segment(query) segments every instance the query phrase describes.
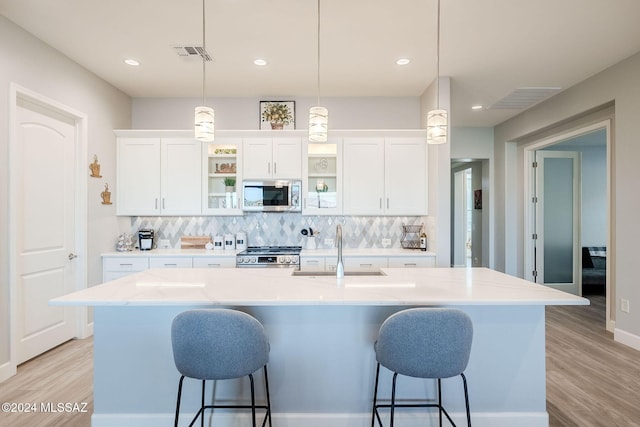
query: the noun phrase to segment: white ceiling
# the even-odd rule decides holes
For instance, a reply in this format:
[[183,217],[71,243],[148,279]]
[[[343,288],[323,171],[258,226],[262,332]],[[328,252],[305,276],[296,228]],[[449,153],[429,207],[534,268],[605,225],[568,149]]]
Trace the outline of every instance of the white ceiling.
[[[442,0],[440,75],[452,77],[452,124],[459,126],[492,126],[522,111],[517,109],[470,111],[473,104],[492,105],[516,89],[523,87],[559,87],[563,90],[640,51],[640,0]],[[202,0],[0,0],[0,13],[132,97],[200,97],[202,88],[202,63],[197,59],[184,59],[177,56],[172,47],[179,44],[202,45]],[[420,96],[435,77],[436,0],[321,0],[321,97],[358,96]],[[316,44],[316,0],[207,0],[206,48],[216,61],[207,65],[208,97],[240,97],[279,98],[316,96],[317,61]],[[129,57],[138,59],[142,65],[136,68],[125,65],[122,60]],[[400,57],[411,57],[410,65],[400,67],[394,63]],[[261,69],[252,63],[258,57],[266,59],[269,64]]]

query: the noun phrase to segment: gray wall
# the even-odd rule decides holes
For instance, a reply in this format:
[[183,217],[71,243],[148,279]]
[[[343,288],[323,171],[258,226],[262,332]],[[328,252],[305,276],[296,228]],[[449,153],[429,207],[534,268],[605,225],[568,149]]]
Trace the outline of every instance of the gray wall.
[[[0,241],[0,378],[8,367],[9,353],[9,243],[7,238],[9,223],[8,213],[9,207],[9,116],[10,82],[14,83],[86,114],[88,119],[87,177],[89,173],[88,165],[96,154],[102,166],[101,174],[107,179],[110,185],[115,185],[115,139],[112,129],[130,127],[131,103],[130,98],[18,27],[0,15],[0,118],[0,178],[0,235],[4,237]],[[102,206],[99,194],[103,189],[104,181],[91,178],[87,185],[88,212],[87,249],[88,285],[99,283],[101,278],[100,253],[108,249],[106,237],[117,234],[120,228],[115,213],[115,206]],[[125,221],[123,229],[127,226]]]
[[615,119],[613,123],[613,154],[612,158],[613,192],[611,273],[617,296],[630,300],[631,313],[622,313],[618,308],[619,298],[614,301],[616,325],[616,337],[625,337],[637,343],[640,338],[640,289],[637,278],[636,262],[640,229],[637,225],[638,212],[640,208],[640,193],[637,188],[637,160],[640,156],[640,119],[640,54],[637,54],[568,89],[547,101],[495,127],[494,151],[496,163],[495,222],[498,226],[496,230],[496,268],[514,274],[521,273],[521,264],[517,264],[523,247],[522,225],[519,219],[522,215],[521,186],[516,169],[509,162],[518,148],[517,141],[524,141],[536,132],[543,132],[555,127],[568,127],[575,123],[595,122],[608,117],[611,103],[615,101]]
[[[329,129],[419,129],[421,126],[420,97],[357,97],[353,98],[321,98],[321,104],[329,109]],[[191,98],[133,98],[132,129],[190,129],[193,125],[193,114],[195,106],[201,104],[201,99]],[[259,103],[261,99],[255,98],[209,98],[207,104],[215,109],[216,129],[251,130],[260,129]],[[308,129],[308,109],[316,104],[316,98],[298,98],[285,96],[261,100],[292,100],[296,102],[296,129]]]

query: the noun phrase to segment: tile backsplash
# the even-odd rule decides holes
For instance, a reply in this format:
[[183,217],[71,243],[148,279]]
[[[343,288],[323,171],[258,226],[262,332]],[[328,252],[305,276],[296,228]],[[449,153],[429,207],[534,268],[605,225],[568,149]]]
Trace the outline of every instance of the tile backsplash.
[[197,236],[205,235],[212,237],[216,235],[233,234],[242,231],[247,232],[248,246],[279,245],[306,246],[306,237],[301,234],[301,230],[310,228],[319,233],[316,241],[318,248],[326,248],[324,238],[335,239],[336,224],[342,224],[343,232],[343,243],[345,248],[383,248],[382,239],[390,239],[390,247],[397,248],[401,247],[402,225],[424,225],[431,245],[434,227],[428,217],[398,217],[382,216],[378,217],[330,216],[306,216],[290,213],[248,213],[242,216],[221,217],[132,217],[130,233],[135,234],[140,229],[152,228],[157,232],[157,241],[164,239],[169,241],[172,248],[180,248],[180,237],[184,235]]

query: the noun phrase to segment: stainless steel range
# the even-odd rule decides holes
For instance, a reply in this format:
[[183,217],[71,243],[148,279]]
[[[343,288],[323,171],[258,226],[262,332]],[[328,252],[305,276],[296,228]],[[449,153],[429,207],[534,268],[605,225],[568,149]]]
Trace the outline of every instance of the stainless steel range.
[[250,247],[236,255],[236,267],[268,267],[270,268],[277,267],[281,268],[286,267],[300,269],[300,256],[301,246],[258,246],[256,247]]

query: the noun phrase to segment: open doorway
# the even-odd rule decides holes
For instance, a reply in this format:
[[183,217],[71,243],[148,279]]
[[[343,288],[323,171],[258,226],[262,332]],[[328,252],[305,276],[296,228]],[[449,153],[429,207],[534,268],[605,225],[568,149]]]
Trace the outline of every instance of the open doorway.
[[487,159],[452,159],[451,168],[451,243],[451,266],[456,267],[474,267],[489,266],[488,205],[485,201],[488,193],[489,171]]

